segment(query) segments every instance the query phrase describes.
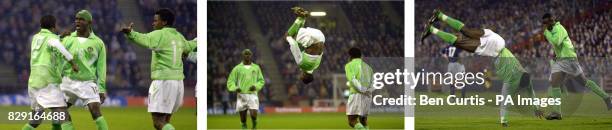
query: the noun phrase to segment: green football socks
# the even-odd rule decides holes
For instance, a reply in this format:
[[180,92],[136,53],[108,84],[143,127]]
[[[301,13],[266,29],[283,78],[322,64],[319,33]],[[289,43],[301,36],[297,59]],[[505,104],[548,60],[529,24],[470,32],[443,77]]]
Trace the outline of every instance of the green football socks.
[[460,29],[464,26],[464,22],[463,24],[462,22],[458,20],[453,18],[446,15],[441,12],[440,11],[437,15],[437,18],[445,22],[454,29],[458,31],[462,30]]
[[430,26],[429,29],[430,32],[435,35],[439,37],[445,42],[450,43],[448,44],[453,45],[457,39],[458,38],[454,35],[440,30],[432,26]]

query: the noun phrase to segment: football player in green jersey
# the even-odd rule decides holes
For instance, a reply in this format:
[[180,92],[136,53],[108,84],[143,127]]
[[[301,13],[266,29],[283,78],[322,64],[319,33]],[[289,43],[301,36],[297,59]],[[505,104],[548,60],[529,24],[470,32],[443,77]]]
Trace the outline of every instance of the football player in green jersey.
[[151,75],[152,83],[149,89],[148,104],[148,110],[152,115],[154,126],[157,130],[175,130],[174,126],[170,124],[170,119],[173,113],[177,111],[183,102],[184,89],[183,78],[184,80],[183,67],[183,62],[182,55],[187,52],[191,52],[196,48],[196,44],[189,44],[194,42],[188,42],[181,33],[178,32],[173,26],[175,15],[171,10],[163,8],[165,9],[156,10],[152,24],[154,31],[144,34],[132,30],[133,26],[131,22],[129,26],[121,28],[121,31],[126,35],[127,39],[133,43],[152,50],[151,69]]
[[[70,121],[70,117],[67,112],[67,106],[63,94],[58,86],[61,82],[61,72],[62,68],[61,64],[63,59],[70,61],[73,71],[79,71],[73,59],[73,55],[62,45],[58,36],[54,34],[56,27],[56,20],[54,16],[46,15],[41,18],[40,23],[41,31],[32,37],[30,66],[31,71],[28,83],[28,92],[31,102],[32,115],[42,116],[44,109],[49,109],[54,113],[60,114],[65,119],[53,120],[52,125],[52,129],[58,129],[69,130],[73,129],[72,123]],[[33,130],[40,125],[42,120],[32,120],[21,128],[23,130]]]
[[[528,96],[532,98],[536,98],[532,83],[530,74],[526,72],[526,71],[516,57],[511,53],[509,49],[505,48],[505,40],[499,35],[490,29],[464,27],[464,23],[447,15],[436,9],[425,25],[425,30],[421,35],[421,42],[431,34],[435,35],[451,45],[475,54],[483,56],[495,57],[494,67],[497,75],[502,79],[503,83],[501,95],[505,96],[517,94],[520,89],[526,89],[529,94]],[[457,35],[442,31],[434,27],[433,25],[437,20],[447,24],[454,30],[461,32],[462,35]],[[507,108],[506,103],[501,103],[500,108],[500,122],[503,127],[508,127]],[[533,105],[535,117],[543,118],[543,113],[539,106]]]
[[251,114],[252,128],[255,129],[257,124],[257,113],[259,109],[259,101],[258,97],[257,92],[262,89],[265,83],[261,69],[258,65],[252,62],[252,53],[249,49],[245,49],[242,53],[243,61],[239,64],[234,67],[231,72],[227,80],[227,87],[228,91],[233,92],[237,92],[236,111],[240,113],[241,128],[245,129],[247,128],[246,119],[247,111]]
[[[551,68],[551,79],[550,83],[552,86],[549,95],[554,98],[561,98],[561,86],[565,81],[566,78],[570,78],[577,79],[578,82],[588,88],[600,97],[606,103],[608,111],[612,109],[612,97],[608,95],[605,91],[594,82],[586,77],[578,61],[576,52],[568,33],[558,20],[550,13],[547,13],[542,16],[543,33],[547,41],[551,44],[556,56]],[[545,118],[548,120],[562,120],[561,111],[561,105],[555,105],[552,112]]]
[[318,68],[321,62],[322,57],[324,48],[325,37],[321,31],[317,29],[308,27],[309,28],[301,28],[304,26],[305,20],[309,15],[309,12],[300,7],[292,8],[293,12],[297,15],[297,19],[295,21],[288,30],[286,38],[290,46],[290,51],[299,67],[302,72],[300,78],[306,85],[314,80],[313,72]]
[[64,69],[65,74],[60,87],[64,93],[69,107],[75,104],[77,100],[80,100],[87,105],[93,120],[94,120],[98,130],[108,130],[108,126],[106,121],[101,112],[100,107],[102,103],[104,103],[106,91],[106,49],[103,41],[93,33],[92,22],[93,18],[90,12],[86,10],[80,10],[75,16],[75,27],[76,31],[67,36],[62,39],[62,42],[75,57],[74,60],[81,71],[72,71],[68,69]]

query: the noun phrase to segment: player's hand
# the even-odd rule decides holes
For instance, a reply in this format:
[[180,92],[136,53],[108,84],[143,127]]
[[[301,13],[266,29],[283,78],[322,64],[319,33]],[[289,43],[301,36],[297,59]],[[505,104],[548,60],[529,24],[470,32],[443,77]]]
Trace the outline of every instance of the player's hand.
[[100,104],[104,104],[106,97],[106,93],[99,93],[100,100]]
[[240,93],[241,91],[241,89],[239,88],[235,90],[237,91],[235,92]]
[[535,110],[534,113],[537,118],[542,119],[544,118],[544,112],[541,110]]
[[70,35],[72,31],[70,30],[64,30],[64,31],[60,33],[60,39]]
[[123,25],[121,28],[120,32],[122,32],[126,34],[129,34],[133,28],[134,23],[132,22],[130,22],[129,26],[127,26]]
[[251,86],[249,89],[249,91],[255,91],[256,89],[256,87],[255,86]]
[[295,14],[299,17],[308,17],[309,15],[309,11],[306,10],[300,7],[292,7],[294,8],[290,8],[292,9],[294,14]]
[[71,60],[70,63],[72,67],[72,69],[73,71],[78,73],[79,72],[79,68],[74,61],[75,60]]

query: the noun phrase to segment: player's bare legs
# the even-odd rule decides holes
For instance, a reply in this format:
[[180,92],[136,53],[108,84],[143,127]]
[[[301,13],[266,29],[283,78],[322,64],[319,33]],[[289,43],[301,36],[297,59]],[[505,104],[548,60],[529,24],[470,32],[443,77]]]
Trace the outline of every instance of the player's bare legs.
[[170,120],[172,116],[172,114],[168,114],[166,117],[166,122],[169,123],[170,123]]
[[94,120],[101,116],[102,116],[100,110],[100,103],[96,102],[92,102],[94,103],[89,103],[88,106],[90,113],[92,117],[93,120],[94,118]]
[[[30,124],[31,127],[36,128],[42,123],[42,119],[39,118],[38,120],[30,120],[28,124]],[[36,111],[38,110],[33,110],[31,111],[33,115],[40,116],[43,114],[44,110]]]
[[102,115],[100,108],[101,104],[100,102],[93,102],[88,104],[88,107],[93,120],[96,122],[96,127],[97,125],[98,130],[108,130],[108,126],[106,121]]
[[575,79],[579,82],[579,84],[583,85],[591,90],[596,94],[602,98],[605,103],[607,107],[607,110],[611,110],[612,108],[612,97],[610,96],[600,87],[593,81],[587,78],[584,73],[577,76],[571,77]]
[[152,117],[154,124],[153,124],[156,129],[157,130],[163,130],[166,125],[167,124],[169,123],[168,119],[169,119],[170,114],[162,113],[152,112]]
[[[553,98],[561,98],[561,86],[564,81],[565,83],[565,78],[566,74],[562,72],[556,72],[551,75],[551,79],[550,83],[552,86],[551,90],[550,91],[550,96]],[[554,105],[556,106],[552,106],[553,110],[546,118],[548,120],[560,120],[562,119],[561,112],[561,106],[559,105]]]
[[[108,125],[105,119],[102,115],[100,108],[101,104],[100,102],[93,102],[87,104],[88,108],[93,120],[95,121],[96,125],[98,130],[108,130]],[[71,103],[67,103],[66,113],[68,121],[70,121],[71,118],[67,111],[67,109],[74,105]]]
[[365,127],[367,128],[368,124],[367,126],[367,116],[360,116],[359,119],[360,123]]
[[355,127],[355,126],[358,122],[358,120],[359,116],[357,115],[348,115],[349,126],[353,128]]
[[247,127],[246,120],[247,120],[246,118],[247,114],[247,110],[244,110],[239,112],[241,125],[242,129],[246,129]]
[[[48,108],[54,113],[65,113],[63,114],[62,114],[64,119],[60,120],[53,120],[52,123],[52,128],[55,129],[73,129],[72,125],[70,122],[71,120],[66,107],[54,107],[52,108]],[[37,119],[39,120],[30,120],[28,124],[33,128],[37,128],[42,122],[42,119]],[[42,113],[46,111],[42,110],[38,111],[36,110],[31,110],[32,114],[39,116],[43,116]],[[27,128],[22,128],[25,129],[29,129]]]
[[258,110],[253,109],[249,109],[251,115],[250,115],[252,122],[252,129],[256,129],[257,121],[256,123],[257,119],[257,116]]
[[460,31],[462,34],[472,39],[478,39],[483,36],[484,36],[484,30],[480,28],[475,28],[463,27]]
[[[550,96],[554,98],[561,98],[561,87],[567,77],[575,79],[579,84],[584,85],[595,93],[602,98],[606,105],[608,109],[608,110],[612,109],[612,105],[611,98],[593,81],[588,79],[584,74],[580,74],[576,76],[569,77],[569,75],[563,72],[556,72],[552,74],[550,85],[551,83],[552,87],[550,92]],[[547,120],[561,120],[562,118],[561,111],[561,107],[558,105],[554,106],[553,107],[553,111],[547,116],[546,117]],[[595,91],[598,90],[600,91]]]
[[[54,108],[50,108],[51,111],[55,113],[65,113],[63,114],[65,118],[64,120],[54,120],[52,124],[54,128],[71,129],[72,129],[72,123],[66,124],[63,123],[71,121],[70,117],[67,111],[67,108],[65,107],[56,107]],[[65,128],[62,128],[63,127]]]
[[[531,75],[529,73],[525,72],[524,72],[521,77],[520,84],[519,82],[519,87],[526,87],[528,94],[531,98],[537,98],[535,94],[535,90],[533,88],[533,84],[531,79]],[[544,114],[542,110],[538,106],[534,106],[534,114],[537,118],[542,119],[544,116]]]

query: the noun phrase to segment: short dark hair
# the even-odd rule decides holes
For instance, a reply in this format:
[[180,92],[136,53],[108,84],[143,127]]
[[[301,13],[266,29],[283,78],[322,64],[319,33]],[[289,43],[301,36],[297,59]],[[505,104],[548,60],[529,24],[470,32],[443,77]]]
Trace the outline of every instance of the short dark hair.
[[550,13],[546,13],[542,16],[542,20],[543,19],[551,18],[552,16],[552,14]]
[[313,75],[308,73],[304,73],[302,78],[302,82],[305,84],[308,84],[312,82],[313,80],[314,82],[314,77]]
[[349,49],[348,54],[349,54],[351,58],[360,58],[362,56],[361,51],[359,48],[353,47]]
[[47,15],[43,16],[40,20],[40,27],[46,29],[50,29],[55,27],[56,20],[54,16],[50,15]]
[[174,13],[169,9],[165,8],[164,8],[157,10],[155,13],[155,15],[159,15],[160,19],[166,22],[167,23],[166,26],[169,26],[173,25],[175,17]]

